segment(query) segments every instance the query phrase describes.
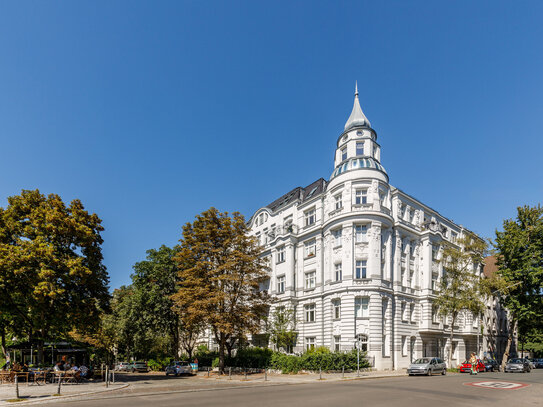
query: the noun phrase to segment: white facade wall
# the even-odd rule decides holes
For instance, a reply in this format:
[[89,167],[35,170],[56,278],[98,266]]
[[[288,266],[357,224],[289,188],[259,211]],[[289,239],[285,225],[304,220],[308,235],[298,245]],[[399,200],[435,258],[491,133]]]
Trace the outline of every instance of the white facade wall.
[[[446,356],[450,345],[448,322],[432,316],[432,302],[435,298],[435,286],[442,276],[442,269],[438,262],[441,242],[453,242],[464,234],[464,229],[412,197],[389,184],[388,176],[380,166],[380,148],[376,141],[377,135],[366,123],[347,127],[338,140],[335,156],[335,171],[329,181],[320,180],[306,188],[298,188],[267,207],[260,208],[250,220],[251,232],[258,236],[265,249],[264,255],[270,258],[270,293],[279,300],[273,305],[296,309],[298,338],[295,351],[301,351],[309,344],[334,349],[338,340],[340,349],[347,350],[354,348],[356,334],[363,334],[367,339],[368,356],[373,359],[377,369],[405,369],[414,358],[425,356]],[[462,362],[466,354],[477,349],[477,320],[470,315],[460,319],[453,342],[455,351],[453,364]],[[373,159],[372,167],[357,167],[349,161],[358,157]],[[355,302],[368,300],[367,314],[355,316]],[[365,262],[366,277],[356,276],[357,262]],[[314,306],[314,321],[307,321],[305,309]],[[340,317],[335,319],[333,304],[341,303]],[[357,193],[365,191],[366,203],[357,203]],[[365,227],[365,235],[357,238],[356,226]],[[341,264],[341,279],[336,281],[336,264]],[[314,211],[313,223],[308,224],[308,211]],[[282,251],[285,255],[279,259],[277,254]],[[277,289],[284,283],[284,292]],[[314,242],[314,251],[309,249]]]

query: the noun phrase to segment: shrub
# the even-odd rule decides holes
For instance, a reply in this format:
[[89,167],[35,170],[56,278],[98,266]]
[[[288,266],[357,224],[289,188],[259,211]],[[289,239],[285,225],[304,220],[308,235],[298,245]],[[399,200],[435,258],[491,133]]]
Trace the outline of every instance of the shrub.
[[[320,369],[325,371],[346,369],[347,370],[357,370],[357,351],[355,350],[348,352],[332,352],[326,348],[316,348],[318,349],[308,351],[300,355],[288,355],[276,352],[272,355],[270,366],[275,369],[280,370],[284,373],[296,373],[302,370],[309,370],[316,371]],[[370,367],[368,361],[362,356],[366,355],[362,352],[360,360],[360,368]]]

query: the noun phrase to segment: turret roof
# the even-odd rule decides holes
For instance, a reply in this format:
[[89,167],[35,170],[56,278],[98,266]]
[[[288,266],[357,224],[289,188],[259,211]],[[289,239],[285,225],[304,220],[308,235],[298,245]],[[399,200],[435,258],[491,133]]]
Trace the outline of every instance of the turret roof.
[[364,114],[360,106],[358,94],[357,82],[355,85],[355,97],[352,111],[345,125],[345,131],[352,127],[357,126],[362,126],[371,127],[370,122]]

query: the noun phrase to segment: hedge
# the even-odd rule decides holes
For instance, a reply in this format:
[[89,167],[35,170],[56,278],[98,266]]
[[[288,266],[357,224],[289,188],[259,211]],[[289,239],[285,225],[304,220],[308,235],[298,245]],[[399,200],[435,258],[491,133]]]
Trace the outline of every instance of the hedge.
[[[250,347],[238,350],[234,357],[225,357],[225,367],[232,367],[259,368],[270,368],[281,371],[284,373],[296,373],[302,370],[310,370],[317,371],[321,368],[323,371],[340,370],[357,370],[357,351],[355,350],[348,352],[332,352],[326,348],[320,348],[302,353],[301,355],[290,355],[278,352],[274,352],[267,348]],[[196,354],[200,366],[208,366],[217,367],[219,363],[218,352],[202,351]],[[369,362],[365,359],[363,351],[360,355],[360,368],[365,368],[370,367]]]
[[[316,371],[320,369],[324,371],[339,370],[357,370],[357,350],[348,352],[337,352],[309,351],[299,355],[289,355],[275,352],[272,357],[270,367],[273,369],[280,370],[284,373],[296,373],[302,370],[309,370]],[[360,358],[360,368],[365,368],[370,367],[369,363],[365,358],[365,353],[361,353]]]

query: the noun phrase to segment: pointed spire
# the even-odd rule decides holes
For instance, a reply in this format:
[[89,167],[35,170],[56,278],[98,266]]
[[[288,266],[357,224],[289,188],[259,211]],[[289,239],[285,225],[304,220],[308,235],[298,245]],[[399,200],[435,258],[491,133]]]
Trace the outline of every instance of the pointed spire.
[[353,108],[350,116],[345,125],[345,130],[351,127],[359,125],[364,125],[370,127],[372,126],[369,121],[362,111],[359,101],[358,94],[359,96],[357,82],[356,80],[355,85],[355,96]]

